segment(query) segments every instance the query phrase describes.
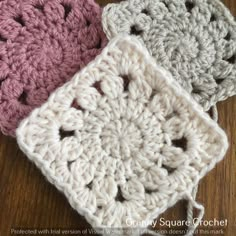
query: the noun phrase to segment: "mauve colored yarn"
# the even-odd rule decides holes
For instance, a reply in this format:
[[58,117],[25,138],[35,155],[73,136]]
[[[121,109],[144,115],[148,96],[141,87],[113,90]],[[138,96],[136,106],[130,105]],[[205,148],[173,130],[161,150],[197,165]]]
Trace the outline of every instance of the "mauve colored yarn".
[[106,44],[107,40],[102,30],[101,23],[101,8],[92,0],[4,0],[0,2],[0,128],[3,133],[7,135],[15,136],[15,131],[20,121],[30,113],[34,108],[39,106],[46,101],[50,93],[72,77],[74,73],[83,67],[100,53],[102,49]]

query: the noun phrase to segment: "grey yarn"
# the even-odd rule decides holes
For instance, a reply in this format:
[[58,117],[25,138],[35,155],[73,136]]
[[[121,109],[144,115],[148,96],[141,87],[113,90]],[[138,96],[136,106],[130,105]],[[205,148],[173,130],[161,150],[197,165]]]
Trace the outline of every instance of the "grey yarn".
[[103,16],[103,27],[106,34],[110,39],[120,33],[126,33],[136,35],[145,44],[149,51],[158,63],[170,71],[174,77],[193,97],[198,102],[207,110],[218,102],[236,94],[236,23],[233,17],[225,6],[219,0],[130,0],[115,4],[110,4],[104,9]]

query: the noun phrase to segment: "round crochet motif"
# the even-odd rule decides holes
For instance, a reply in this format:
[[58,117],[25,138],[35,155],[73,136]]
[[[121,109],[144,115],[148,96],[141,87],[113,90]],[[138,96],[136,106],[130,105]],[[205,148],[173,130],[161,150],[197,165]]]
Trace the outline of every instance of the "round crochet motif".
[[198,102],[207,110],[218,102],[236,94],[236,24],[233,17],[220,1],[216,0],[130,0],[115,4],[111,4],[106,7],[103,12],[103,27],[109,39],[122,32],[137,36],[146,46],[156,61],[170,71],[174,77],[194,98]]
[[92,0],[27,0],[23,1],[13,0],[0,1],[0,129],[5,134],[14,136],[15,130],[21,120],[29,114],[29,112],[46,101],[50,93],[69,79],[80,69],[93,59],[99,54],[106,43],[106,37],[102,31],[101,22],[101,8]]
[[84,215],[90,224],[94,227],[113,227],[117,228],[128,227],[127,219],[137,222],[152,220],[179,200],[190,194],[201,178],[214,167],[216,163],[222,159],[227,149],[227,139],[224,133],[219,127],[187,93],[174,81],[169,73],[162,68],[157,66],[144,47],[134,37],[120,36],[111,42],[97,58],[65,85],[52,94],[47,102],[41,108],[34,110],[30,116],[23,121],[17,131],[17,138],[19,146],[57,188],[65,193],[71,204],[80,214]]

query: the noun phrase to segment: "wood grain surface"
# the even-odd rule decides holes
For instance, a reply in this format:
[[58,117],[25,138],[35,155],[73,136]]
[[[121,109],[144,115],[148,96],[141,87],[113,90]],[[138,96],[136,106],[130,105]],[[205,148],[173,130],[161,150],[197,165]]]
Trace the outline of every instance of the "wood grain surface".
[[[4,236],[11,235],[11,231],[16,228],[20,229],[45,229],[49,228],[60,229],[64,228],[69,229],[78,229],[83,230],[90,229],[90,224],[74,210],[70,206],[65,197],[50,184],[46,180],[40,172],[26,157],[19,149],[14,139],[0,135],[0,236]],[[230,146],[226,158],[211,172],[201,181],[197,198],[198,202],[202,203],[205,207],[205,220],[211,220],[215,219],[222,220],[227,220],[227,226],[211,228],[220,232],[212,231],[202,231],[195,235],[215,235],[236,236],[236,131],[236,96],[223,102],[218,105],[219,115],[219,124],[226,132],[229,138]],[[169,209],[162,217],[169,220],[177,220],[186,218],[186,202],[182,201],[177,204],[173,209]],[[232,13],[236,16],[236,0],[224,0],[225,4],[230,8]],[[101,0],[97,3],[104,5],[113,1],[105,0]],[[210,228],[202,226],[201,229],[206,230]],[[62,235],[55,232],[49,235]],[[84,231],[84,235],[90,235]],[[181,234],[171,234],[175,236]],[[46,233],[41,235],[47,235]]]

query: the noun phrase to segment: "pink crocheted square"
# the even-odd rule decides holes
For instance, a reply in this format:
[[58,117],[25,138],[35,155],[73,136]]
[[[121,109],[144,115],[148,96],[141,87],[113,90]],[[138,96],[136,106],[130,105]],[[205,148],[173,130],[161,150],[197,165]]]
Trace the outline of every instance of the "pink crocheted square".
[[21,120],[25,117],[36,107],[46,101],[50,93],[66,81],[71,78],[74,73],[83,67],[100,53],[107,41],[101,27],[101,8],[92,0],[26,0],[22,1],[16,0],[5,0],[0,3],[0,129],[4,134],[14,136],[16,128]]

